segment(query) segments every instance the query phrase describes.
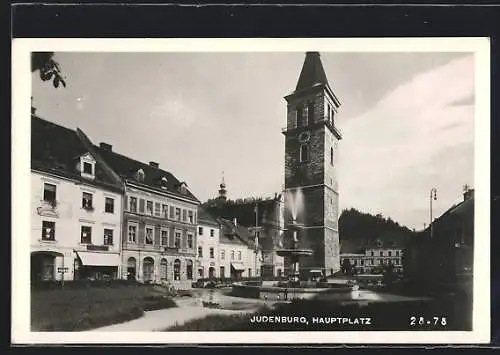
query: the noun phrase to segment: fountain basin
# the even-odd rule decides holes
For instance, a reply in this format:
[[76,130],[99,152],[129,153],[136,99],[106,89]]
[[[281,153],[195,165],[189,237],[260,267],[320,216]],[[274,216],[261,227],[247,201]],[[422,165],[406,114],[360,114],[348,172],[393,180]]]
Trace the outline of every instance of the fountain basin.
[[298,249],[292,248],[294,249],[280,249],[276,251],[276,252],[278,256],[287,257],[291,257],[310,256],[313,254],[313,250],[307,249]]

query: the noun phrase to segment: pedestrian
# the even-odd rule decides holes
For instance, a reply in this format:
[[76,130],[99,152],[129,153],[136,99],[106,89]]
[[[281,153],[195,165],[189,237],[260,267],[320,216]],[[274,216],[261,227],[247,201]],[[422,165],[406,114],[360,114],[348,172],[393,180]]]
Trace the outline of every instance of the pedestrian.
[[284,293],[284,299],[287,300],[288,300],[288,290],[289,289],[285,288]]

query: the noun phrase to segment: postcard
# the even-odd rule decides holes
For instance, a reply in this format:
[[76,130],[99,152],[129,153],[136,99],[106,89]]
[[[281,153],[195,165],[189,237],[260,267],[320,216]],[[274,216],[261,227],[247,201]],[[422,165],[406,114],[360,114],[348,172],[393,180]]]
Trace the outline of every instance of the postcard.
[[180,39],[13,39],[12,212],[12,344],[398,344],[474,344],[490,342],[489,180],[490,95],[489,38],[458,38]]

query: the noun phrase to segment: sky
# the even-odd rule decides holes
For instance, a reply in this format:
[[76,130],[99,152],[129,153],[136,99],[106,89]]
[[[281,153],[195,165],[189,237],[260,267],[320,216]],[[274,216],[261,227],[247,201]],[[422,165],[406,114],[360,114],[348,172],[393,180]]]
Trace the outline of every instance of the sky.
[[[33,103],[40,117],[72,129],[81,128],[95,144],[105,142],[112,145],[114,151],[144,162],[154,161],[181,180],[186,181],[191,191],[202,201],[216,197],[223,171],[229,198],[272,196],[282,190],[284,179],[284,138],[280,129],[286,125],[286,101],[282,98],[295,88],[305,56],[302,52],[207,53],[110,53],[58,52],[55,56],[66,78],[67,87],[55,89],[50,82],[42,82],[35,73],[32,78]],[[410,228],[421,229],[429,222],[429,192],[434,186],[438,192],[432,208],[436,217],[462,199],[463,185],[474,186],[474,57],[472,53],[322,52],[321,57],[330,85],[342,104],[335,121],[344,135],[339,145],[338,172],[340,209],[353,208],[373,214],[380,213]]]

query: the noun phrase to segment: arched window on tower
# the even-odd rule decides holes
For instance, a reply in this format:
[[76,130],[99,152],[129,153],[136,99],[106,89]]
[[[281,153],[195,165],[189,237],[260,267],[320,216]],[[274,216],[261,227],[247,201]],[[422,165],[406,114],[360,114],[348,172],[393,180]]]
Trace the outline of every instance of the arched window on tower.
[[304,162],[308,161],[309,157],[308,145],[304,144],[303,143],[300,147],[300,151],[299,153],[300,157],[299,158],[300,162]]
[[330,164],[333,165],[334,163],[334,152],[333,147],[331,147],[330,154]]
[[302,107],[297,107],[296,112],[296,120],[295,125],[296,127],[300,125],[302,123],[303,117],[303,111]]
[[312,101],[308,103],[308,117],[306,122],[305,125],[310,124],[314,122],[315,106],[313,101]]

